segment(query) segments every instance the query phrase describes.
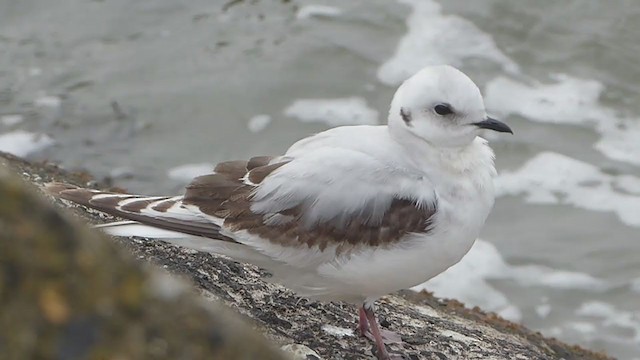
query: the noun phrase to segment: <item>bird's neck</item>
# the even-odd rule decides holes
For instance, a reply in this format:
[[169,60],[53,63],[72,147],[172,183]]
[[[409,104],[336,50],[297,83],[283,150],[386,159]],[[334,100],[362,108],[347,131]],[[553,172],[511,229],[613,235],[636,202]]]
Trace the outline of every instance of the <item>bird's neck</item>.
[[484,138],[476,137],[472,142],[457,146],[452,146],[444,147],[433,144],[407,131],[394,131],[390,128],[390,134],[392,138],[399,146],[405,150],[406,157],[413,163],[415,167],[424,170],[428,170],[437,164],[439,168],[444,169],[452,173],[460,173],[475,172],[479,169],[484,169],[484,171],[488,171],[488,175],[493,176],[495,172],[493,161],[494,157],[493,152]]

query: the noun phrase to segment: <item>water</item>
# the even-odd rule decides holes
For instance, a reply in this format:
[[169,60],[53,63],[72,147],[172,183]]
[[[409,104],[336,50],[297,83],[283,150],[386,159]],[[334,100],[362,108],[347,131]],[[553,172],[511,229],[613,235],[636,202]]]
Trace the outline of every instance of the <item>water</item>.
[[234,2],[195,0],[178,4],[172,1],[0,0],[0,147],[37,159],[57,160],[70,169],[86,169],[132,191],[147,193],[178,192],[187,180],[220,160],[283,152],[296,139],[351,120],[358,123],[383,122],[393,90],[402,79],[429,62],[446,62],[460,67],[480,85],[491,113],[511,124],[516,136],[491,136],[501,176],[496,182],[500,196],[480,240],[461,264],[425,286],[442,296],[451,296],[499,313],[548,335],[627,359],[640,359],[640,135],[640,3],[634,0],[611,2],[602,0],[518,2],[499,0],[433,2],[429,0],[280,1]]

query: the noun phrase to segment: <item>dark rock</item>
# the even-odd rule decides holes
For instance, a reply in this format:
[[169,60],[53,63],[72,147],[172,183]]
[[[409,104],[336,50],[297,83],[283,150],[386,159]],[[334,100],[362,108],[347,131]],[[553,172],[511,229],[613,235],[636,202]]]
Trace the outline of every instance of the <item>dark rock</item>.
[[226,310],[203,301],[183,282],[156,269],[146,268],[115,244],[96,232],[76,224],[44,200],[31,189],[27,189],[17,177],[9,176],[5,167],[0,170],[0,284],[0,357],[7,359],[282,359],[283,355],[269,345],[251,329],[228,314]]
[[[73,228],[74,235],[85,242],[62,242],[55,246],[34,240],[34,245],[18,245],[12,238],[0,237],[0,268],[2,272],[0,287],[0,345],[20,329],[27,328],[19,322],[62,328],[52,348],[56,351],[77,354],[88,351],[87,343],[103,344],[105,336],[112,334],[115,326],[129,326],[129,341],[118,345],[132,348],[141,343],[150,351],[175,354],[171,349],[179,343],[198,344],[205,339],[216,346],[231,344],[230,333],[220,332],[215,319],[210,322],[187,315],[192,308],[197,313],[201,308],[191,304],[177,309],[174,302],[160,306],[149,300],[154,295],[140,290],[145,278],[137,263],[126,260],[112,260],[125,257],[111,244],[94,240],[97,236],[88,230]],[[133,238],[116,238],[111,242],[119,244],[139,259],[159,265],[175,276],[190,279],[206,299],[226,304],[252,322],[272,342],[283,345],[299,359],[320,357],[324,359],[372,359],[372,345],[368,340],[336,331],[335,327],[348,330],[356,328],[357,308],[341,303],[317,303],[298,298],[290,290],[265,281],[263,271],[253,266],[238,263],[223,257],[180,248],[156,240]],[[610,359],[605,355],[592,352],[544,337],[523,327],[477,309],[468,309],[458,302],[436,299],[429,294],[404,291],[397,295],[388,296],[379,302],[378,314],[388,328],[399,333],[406,341],[404,345],[390,345],[390,351],[411,359]],[[35,200],[31,209],[17,200],[10,205],[0,205],[12,220],[1,222],[0,234],[9,229],[22,237],[34,231],[45,239],[60,231],[72,231],[57,224],[62,218]],[[0,161],[11,165],[28,180],[38,185],[48,181],[61,181],[83,186],[90,180],[85,176],[65,173],[54,166],[30,164],[11,157],[0,157]],[[87,222],[105,222],[114,218],[92,210],[55,200],[61,206],[72,210]],[[7,311],[6,288],[32,291],[29,306],[12,303],[11,311]],[[4,250],[27,252],[21,259],[27,262],[19,267],[5,265]],[[176,325],[188,323],[194,327],[177,331],[176,338],[164,338],[169,334],[159,330],[167,322]],[[28,265],[41,270],[44,262],[53,268],[48,273],[39,272],[26,284],[22,267]],[[92,301],[103,305],[88,314],[78,309],[89,308]],[[46,219],[46,227],[19,226],[27,220],[42,224]],[[78,250],[91,249],[92,257],[78,256]],[[170,311],[185,312],[184,319],[176,319]],[[253,351],[253,340],[244,342],[247,351]],[[117,304],[121,315],[113,315],[113,304]],[[186,345],[185,350],[178,355],[184,358],[190,345]],[[44,251],[53,255],[44,257],[36,255]],[[261,355],[258,359],[268,359],[267,355]],[[90,271],[85,267],[98,265]],[[39,209],[46,209],[46,217]],[[100,301],[105,296],[111,301]],[[163,289],[172,292],[168,285]],[[110,286],[97,285],[102,282]]]

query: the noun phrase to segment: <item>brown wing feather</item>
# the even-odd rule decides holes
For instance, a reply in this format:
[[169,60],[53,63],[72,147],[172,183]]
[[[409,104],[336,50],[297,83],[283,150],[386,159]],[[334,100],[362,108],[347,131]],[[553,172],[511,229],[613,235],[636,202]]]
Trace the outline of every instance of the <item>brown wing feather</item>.
[[[410,199],[394,199],[381,220],[372,225],[366,217],[355,217],[346,224],[337,224],[328,222],[307,226],[302,220],[302,207],[296,207],[272,214],[258,214],[251,211],[252,193],[269,175],[282,166],[286,165],[287,161],[271,163],[273,157],[253,157],[248,161],[229,161],[218,164],[214,169],[215,173],[195,178],[186,188],[186,192],[182,200],[183,204],[197,207],[204,214],[224,219],[223,226],[232,231],[245,230],[275,244],[286,246],[318,246],[321,250],[330,245],[338,245],[337,251],[342,252],[361,245],[376,246],[387,246],[397,242],[409,233],[425,233],[429,231],[437,207],[423,208]],[[233,240],[220,234],[220,228],[212,223],[203,223],[164,217],[152,217],[139,212],[154,203],[151,209],[165,213],[176,202],[168,197],[164,199],[92,191],[63,184],[50,184],[47,190],[62,198],[121,217],[164,229],[229,241]],[[121,200],[134,198],[141,199],[116,208]],[[114,196],[94,199],[99,194],[109,194]],[[246,177],[252,184],[243,182]]]
[[[235,242],[234,240],[221,234],[218,226],[212,223],[198,222],[169,217],[156,217],[141,213],[141,210],[145,208],[150,204],[162,200],[162,198],[150,198],[145,196],[131,195],[85,189],[66,184],[58,183],[51,183],[46,186],[45,190],[55,196],[67,200],[116,216],[126,219],[136,221],[142,224],[153,226],[162,229],[198,236],[202,236],[225,241]],[[167,196],[159,205],[166,211],[178,201]],[[131,202],[123,206],[119,210],[117,207],[122,200],[129,200],[137,198],[140,200]],[[96,196],[108,196],[104,197],[95,198]],[[159,211],[155,206],[154,210]]]
[[[254,158],[244,164],[233,162],[233,167],[228,165],[218,168],[217,173],[197,178],[187,188],[185,203],[197,206],[206,214],[224,219],[224,227],[232,231],[245,230],[252,234],[257,235],[273,243],[288,246],[319,246],[322,250],[331,244],[339,244],[339,251],[360,245],[383,246],[395,243],[408,233],[424,233],[429,231],[436,207],[424,209],[416,205],[414,201],[406,199],[394,199],[380,222],[369,225],[368,218],[354,217],[345,227],[329,222],[317,224],[310,228],[302,223],[302,208],[292,208],[276,214],[258,214],[251,211],[251,195],[255,189],[268,175],[288,162],[269,163],[270,158]],[[244,166],[244,176],[238,176],[240,166]],[[248,185],[241,180],[246,176],[253,185]],[[271,221],[275,216],[279,216],[278,221]]]

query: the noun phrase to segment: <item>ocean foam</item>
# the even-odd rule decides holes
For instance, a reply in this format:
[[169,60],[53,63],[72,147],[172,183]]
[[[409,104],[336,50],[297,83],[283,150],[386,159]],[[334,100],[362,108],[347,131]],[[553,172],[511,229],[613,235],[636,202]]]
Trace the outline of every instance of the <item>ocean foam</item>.
[[605,89],[604,85],[598,81],[580,79],[561,74],[552,75],[553,83],[548,84],[536,82],[527,84],[505,77],[497,77],[487,84],[485,92],[485,103],[492,112],[504,116],[514,114],[520,115],[532,121],[590,126],[600,133],[601,137],[594,147],[608,157],[612,159],[640,165],[640,119],[625,118],[618,116],[614,110],[602,105],[599,100],[602,93]]
[[29,68],[28,71],[29,76],[35,77],[41,75],[43,72],[41,68],[33,67],[31,68]]
[[[607,211],[614,212],[622,222],[628,225],[640,227],[640,195],[634,194],[638,189],[639,179],[630,175],[610,175],[602,172],[595,166],[554,152],[543,152],[526,162],[520,169],[513,171],[504,170],[495,181],[497,196],[514,195],[524,194],[527,202],[542,204],[564,204],[594,211]],[[628,190],[623,193],[617,189]]]
[[378,123],[378,112],[368,107],[365,99],[358,97],[350,97],[348,98],[324,99],[299,99],[285,109],[284,114],[287,116],[296,118],[303,122],[323,122],[330,126],[351,125],[374,125]]
[[636,195],[640,195],[640,178],[630,175],[620,175],[615,177],[614,183],[613,183],[615,187],[627,193]]
[[567,322],[566,327],[576,332],[587,335],[595,334],[597,330],[597,326],[593,324],[588,322],[580,321],[574,321],[572,322]]
[[334,17],[338,16],[342,14],[342,10],[339,8],[331,6],[319,5],[308,5],[300,7],[296,15],[297,19],[308,19],[314,17]]
[[619,328],[632,331],[634,335],[632,341],[636,342],[640,342],[640,311],[631,312],[618,309],[611,304],[599,301],[589,301],[582,304],[576,311],[576,315],[594,318],[599,318],[602,326],[606,328]]
[[34,102],[35,105],[41,107],[57,108],[61,106],[62,101],[60,97],[54,96],[43,96],[41,97],[36,99]]
[[601,139],[593,146],[599,151],[609,158],[620,161],[626,162],[640,166],[640,119],[618,119],[610,118],[599,122],[596,130],[601,133]]
[[520,310],[506,298],[506,296],[491,285],[488,280],[513,280],[523,287],[538,286],[560,289],[579,289],[584,291],[599,292],[606,290],[607,286],[603,281],[587,274],[554,269],[548,267],[536,265],[521,265],[517,266],[506,263],[494,245],[490,243],[479,239],[463,259],[443,273],[423,284],[417,286],[412,289],[418,291],[425,289],[433,292],[437,296],[447,298],[454,298],[461,301],[470,306],[479,306],[485,310],[492,311],[512,321],[520,321],[522,317]]
[[251,118],[247,124],[247,128],[253,133],[257,133],[263,131],[270,124],[272,120],[271,116],[263,114],[259,115],[257,115]]
[[535,307],[535,311],[538,316],[543,319],[547,318],[548,316],[551,312],[551,305],[545,302],[544,304],[541,304]]
[[14,155],[20,157],[25,157],[31,154],[45,149],[55,144],[55,141],[49,136],[45,134],[41,134],[33,133],[21,130],[16,130],[8,133],[0,134],[0,150]]
[[6,126],[12,126],[16,125],[20,123],[24,120],[23,116],[19,114],[6,114],[8,115],[4,115],[0,116],[0,123],[1,123]]
[[470,306],[479,306],[484,309],[498,313],[514,321],[519,321],[522,317],[520,312],[505,296],[486,281],[491,278],[500,277],[502,273],[508,271],[508,266],[493,244],[481,240],[477,240],[470,251],[460,262],[429,281],[413,288],[417,291],[426,290],[434,292],[435,296],[456,299]]
[[589,122],[597,123],[599,119],[613,115],[608,109],[603,108],[598,104],[598,100],[604,88],[602,84],[596,81],[579,79],[563,75],[553,75],[552,78],[557,82],[550,84],[534,83],[530,85],[519,82],[512,79],[500,76],[490,81],[487,85],[485,91],[485,105],[493,112],[504,116],[512,114],[518,114],[528,119],[540,122],[575,124],[583,124]]
[[470,21],[456,15],[443,15],[440,4],[430,0],[399,0],[400,3],[410,6],[412,11],[406,22],[408,31],[400,41],[393,56],[379,67],[377,75],[381,82],[388,85],[397,85],[424,67],[430,65],[450,64],[457,67],[461,66],[464,60],[479,58],[500,64],[506,72],[519,73],[519,66],[499,49],[491,35],[482,31]]
[[191,181],[195,177],[212,173],[215,166],[209,163],[196,163],[194,164],[187,164],[175,167],[168,170],[167,173],[168,177],[174,180],[187,183]]

